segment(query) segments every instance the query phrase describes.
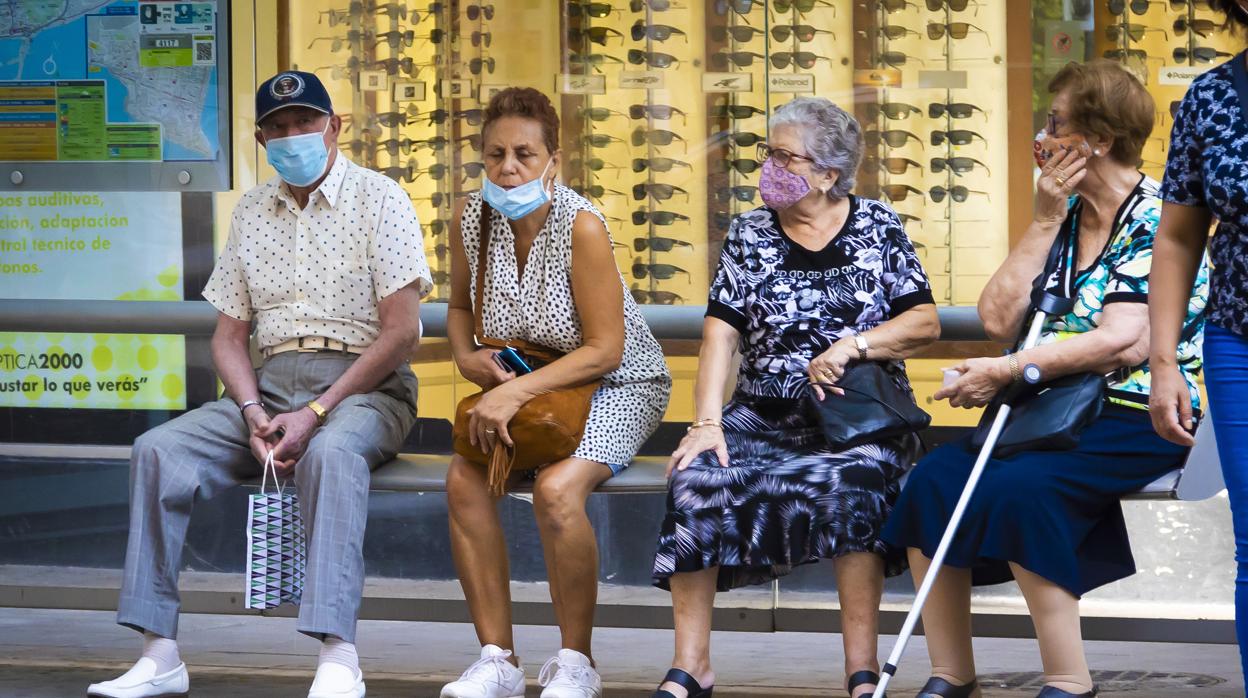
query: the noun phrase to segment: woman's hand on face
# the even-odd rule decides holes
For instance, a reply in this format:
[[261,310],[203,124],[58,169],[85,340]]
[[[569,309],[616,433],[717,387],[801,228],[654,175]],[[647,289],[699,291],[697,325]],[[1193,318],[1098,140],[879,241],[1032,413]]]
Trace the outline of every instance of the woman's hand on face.
[[469,412],[469,440],[472,445],[480,449],[488,455],[499,442],[509,447],[515,446],[508,431],[509,422],[528,399],[506,385],[501,385],[485,392],[479,401]]
[[[834,343],[823,353],[811,360],[808,366],[808,379],[815,392],[818,399],[822,401],[825,397],[825,389],[818,384],[833,384],[841,379],[849,363],[859,357],[859,351],[850,338],[843,338]],[[839,395],[843,395],[844,391],[838,388],[827,388],[826,391]]]
[[709,426],[704,426],[689,430],[669,459],[666,469],[666,476],[670,478],[673,470],[684,471],[700,453],[713,450],[716,454],[721,467],[727,467],[729,463],[727,447],[721,427]]
[[484,390],[488,391],[515,377],[513,373],[503,370],[494,359],[497,350],[486,348],[482,348],[475,351],[463,360],[458,367],[461,373],[469,380]]
[[1012,382],[1007,357],[970,359],[953,368],[962,375],[951,384],[938,390],[933,396],[937,400],[948,399],[950,406],[968,409],[985,405],[1003,388]]
[[1059,225],[1064,221],[1067,213],[1067,199],[1086,175],[1087,158],[1075,149],[1067,149],[1054,155],[1042,169],[1037,183],[1034,218],[1038,222],[1046,224]]
[[1176,365],[1151,367],[1151,382],[1149,402],[1149,412],[1155,431],[1162,437],[1171,442],[1181,446],[1191,447],[1196,443],[1191,431],[1194,426],[1189,388]]

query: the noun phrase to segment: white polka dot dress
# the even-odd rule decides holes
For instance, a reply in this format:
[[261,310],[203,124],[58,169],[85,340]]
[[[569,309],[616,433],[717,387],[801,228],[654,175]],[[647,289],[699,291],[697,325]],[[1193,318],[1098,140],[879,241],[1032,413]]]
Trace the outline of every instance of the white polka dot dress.
[[[507,219],[496,211],[492,212],[482,317],[485,334],[498,339],[519,339],[567,354],[583,345],[581,325],[572,296],[572,228],[577,214],[584,209],[607,223],[590,202],[562,185],[556,185],[548,220],[534,240],[521,279],[518,274],[514,234]],[[624,291],[625,344],[621,366],[604,377],[602,385],[594,395],[584,438],[573,456],[608,465],[626,466],[661,421],[671,392],[671,379],[661,349],[625,286]],[[470,273],[470,297],[475,299],[481,209],[481,194],[471,195],[462,214],[462,235]]]

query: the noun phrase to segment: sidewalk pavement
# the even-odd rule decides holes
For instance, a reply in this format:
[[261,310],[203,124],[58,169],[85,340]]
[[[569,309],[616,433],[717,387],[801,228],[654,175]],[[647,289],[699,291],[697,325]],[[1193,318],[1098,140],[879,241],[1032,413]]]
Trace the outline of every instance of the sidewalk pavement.
[[[83,696],[89,682],[115,676],[135,660],[139,647],[138,635],[114,624],[112,612],[0,609],[0,698],[65,698]],[[179,645],[191,672],[194,698],[303,698],[314,670],[318,643],[295,632],[293,619],[250,616],[183,615]],[[736,697],[842,696],[843,660],[839,635],[796,633],[720,633],[712,639],[717,672],[717,696]],[[1104,694],[1127,692],[1140,698],[1184,696],[1222,698],[1246,695],[1235,646],[1155,643],[1089,642],[1088,655]],[[436,698],[440,686],[478,657],[473,628],[467,624],[361,621],[358,644],[370,698]],[[595,655],[611,698],[648,698],[670,662],[672,633],[666,630],[602,629],[595,632]],[[987,639],[975,641],[979,672],[988,696],[1018,698],[1034,695],[1040,687],[1038,653],[1032,640]],[[559,648],[558,629],[544,626],[517,626],[516,642],[530,678],[528,697],[537,698],[536,676],[541,664]],[[913,695],[928,675],[923,637],[914,639],[890,693],[898,697]],[[881,655],[890,651],[894,637],[881,638]]]

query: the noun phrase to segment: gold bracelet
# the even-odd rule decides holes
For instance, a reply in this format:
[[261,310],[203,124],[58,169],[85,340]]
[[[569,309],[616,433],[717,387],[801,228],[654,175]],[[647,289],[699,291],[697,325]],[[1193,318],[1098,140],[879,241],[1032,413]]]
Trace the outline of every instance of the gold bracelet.
[[1023,376],[1020,367],[1017,353],[1009,353],[1007,362],[1009,367],[1011,382],[1016,383],[1022,380]]
[[687,433],[699,428],[710,427],[722,429],[722,425],[718,419],[708,418],[709,419],[696,420],[689,425],[686,429]]

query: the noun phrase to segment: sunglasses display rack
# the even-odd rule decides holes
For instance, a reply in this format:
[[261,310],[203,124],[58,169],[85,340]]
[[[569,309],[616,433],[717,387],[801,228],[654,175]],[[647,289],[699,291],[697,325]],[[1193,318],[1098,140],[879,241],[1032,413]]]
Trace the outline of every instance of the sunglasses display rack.
[[1163,177],[1170,130],[1175,113],[1189,82],[1161,77],[1171,67],[1195,68],[1198,73],[1229,60],[1240,48],[1239,39],[1222,31],[1222,16],[1211,8],[1206,0],[1097,0],[1093,14],[1095,55],[1118,61],[1140,77],[1152,95],[1157,106],[1157,119],[1153,135],[1146,141],[1140,164],[1141,170],[1159,181]]

